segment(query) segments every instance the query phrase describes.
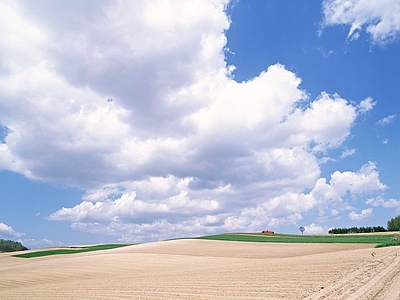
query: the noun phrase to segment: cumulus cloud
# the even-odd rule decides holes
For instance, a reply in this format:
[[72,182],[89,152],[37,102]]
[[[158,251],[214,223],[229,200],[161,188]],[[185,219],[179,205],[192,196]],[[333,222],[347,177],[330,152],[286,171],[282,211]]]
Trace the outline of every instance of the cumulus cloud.
[[[273,187],[269,183],[237,187],[233,185],[222,185],[218,187],[198,184],[194,178],[180,179],[170,176],[166,178],[153,178],[139,182],[127,182],[114,186],[105,187],[101,190],[92,190],[84,197],[85,201],[71,208],[62,208],[48,217],[51,221],[71,221],[73,229],[90,233],[115,235],[124,241],[130,240],[141,241],[151,239],[169,238],[173,236],[190,236],[223,231],[258,231],[261,227],[274,228],[290,225],[297,225],[303,218],[303,214],[316,210],[321,211],[331,210],[336,216],[340,211],[352,209],[347,202],[360,195],[382,191],[386,187],[380,182],[375,163],[369,162],[356,172],[334,172],[328,183],[325,178],[318,179],[309,193],[295,192],[293,186],[289,189],[284,184],[281,188]],[[325,229],[319,225],[309,229],[314,233],[320,233]]]
[[368,208],[363,210],[359,214],[353,211],[348,214],[349,219],[354,221],[358,221],[370,218],[371,217],[373,213],[373,209],[372,208]]
[[21,233],[16,231],[11,227],[4,223],[1,223],[0,221],[0,237],[5,238],[12,238],[19,237],[24,235],[24,233]]
[[323,3],[323,13],[324,15],[323,26],[346,25],[350,26],[348,37],[349,40],[356,40],[364,29],[370,35],[372,43],[382,45],[397,39],[400,31],[400,3],[396,0],[382,0],[378,1],[362,0],[325,0]]
[[391,123],[392,122],[393,122],[397,115],[395,113],[394,115],[390,115],[384,118],[383,118],[376,123],[376,124],[381,126],[385,126]]
[[320,209],[324,209],[330,206],[338,203],[343,207],[343,200],[348,196],[355,197],[364,193],[372,193],[376,191],[384,190],[387,187],[379,181],[379,174],[376,170],[376,164],[369,162],[356,172],[342,172],[336,171],[332,174],[329,182],[324,178],[319,178],[316,182],[312,190],[307,194],[288,193],[274,198],[269,204],[276,204],[270,206],[282,209],[288,208],[286,209],[299,212],[308,211],[318,205]]
[[78,187],[86,191],[81,203],[73,207],[63,207],[49,216],[50,220],[71,222],[74,230],[119,236],[123,239],[165,238],[182,234],[195,234],[228,230],[258,230],[266,226],[273,228],[296,223],[303,219],[303,214],[318,208],[338,209],[335,203],[345,202],[347,197],[384,189],[374,163],[368,163],[356,172],[334,172],[329,182],[321,177],[319,155],[340,147],[347,138],[358,116],[372,109],[375,104],[370,97],[355,104],[336,94],[321,93],[316,99],[309,99],[306,92],[300,88],[301,78],[280,64],[274,64],[247,82],[236,82],[230,75],[235,66],[228,66],[225,61],[226,31],[231,23],[225,11],[227,0],[197,0],[178,3],[171,1],[110,1],[93,4],[80,1],[21,1],[1,3],[0,50],[1,77],[0,86],[0,126],[8,129],[0,146],[0,167],[41,181]]
[[[148,198],[144,200],[136,199],[136,192],[123,193],[120,197],[113,200],[94,202],[85,201],[73,208],[63,208],[50,216],[50,219],[58,220],[81,221],[102,221],[129,220],[132,222],[143,222],[143,220],[148,220],[152,218],[165,218],[172,212],[177,215],[187,216],[191,217],[197,214],[214,212],[218,210],[219,206],[218,202],[214,200],[198,200],[189,198],[187,187],[170,196],[164,194],[159,198]],[[145,193],[142,189],[138,191]]]
[[327,232],[327,230],[322,226],[320,226],[314,223],[309,224],[311,225],[305,226],[304,225],[305,229],[305,233],[308,234],[322,234]]

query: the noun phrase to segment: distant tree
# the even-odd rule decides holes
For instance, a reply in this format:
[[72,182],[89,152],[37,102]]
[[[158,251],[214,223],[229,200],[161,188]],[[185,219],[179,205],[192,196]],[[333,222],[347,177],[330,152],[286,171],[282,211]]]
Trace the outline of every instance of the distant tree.
[[377,226],[375,227],[374,225],[373,230],[375,232],[386,232],[387,230],[382,226]]
[[356,227],[352,227],[348,229],[346,233],[359,233],[357,232],[361,231],[361,227],[360,229]]
[[305,227],[301,226],[299,228],[300,232],[301,230],[302,236],[304,231],[305,231]]
[[390,231],[399,231],[400,229],[400,215],[396,216],[398,217],[393,218],[387,222],[387,230]]
[[11,252],[16,251],[29,250],[19,242],[12,241],[10,240],[6,240],[0,239],[0,252]]

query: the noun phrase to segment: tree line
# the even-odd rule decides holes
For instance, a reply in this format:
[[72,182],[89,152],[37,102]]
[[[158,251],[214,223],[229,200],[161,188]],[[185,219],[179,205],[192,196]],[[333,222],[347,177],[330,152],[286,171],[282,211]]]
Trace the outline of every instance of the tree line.
[[29,250],[19,242],[12,241],[10,240],[6,240],[0,239],[0,252],[11,252],[16,251]]
[[396,231],[400,231],[400,215],[397,215],[399,216],[393,218],[387,222],[387,229],[381,226],[374,226],[362,227],[340,228],[334,228],[329,230],[329,234],[343,234],[360,233],[377,232]]
[[385,232],[388,230],[387,229],[381,226],[372,226],[374,227],[369,226],[367,227],[361,227],[341,228],[333,228],[328,231],[329,234],[344,234],[361,233],[380,232]]

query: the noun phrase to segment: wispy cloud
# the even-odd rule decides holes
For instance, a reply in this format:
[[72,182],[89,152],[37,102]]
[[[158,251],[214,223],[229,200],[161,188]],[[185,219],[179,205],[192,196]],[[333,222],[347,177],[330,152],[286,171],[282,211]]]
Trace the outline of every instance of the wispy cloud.
[[376,124],[381,126],[385,126],[393,122],[397,115],[398,114],[392,114],[394,115],[390,115],[384,118],[383,118],[377,122],[376,123]]
[[316,47],[315,50],[317,50],[322,56],[326,58],[331,56],[332,55],[336,53],[332,50],[325,50],[321,47]]
[[345,149],[347,150],[343,151],[340,157],[343,159],[350,156],[354,155],[356,151],[355,149]]

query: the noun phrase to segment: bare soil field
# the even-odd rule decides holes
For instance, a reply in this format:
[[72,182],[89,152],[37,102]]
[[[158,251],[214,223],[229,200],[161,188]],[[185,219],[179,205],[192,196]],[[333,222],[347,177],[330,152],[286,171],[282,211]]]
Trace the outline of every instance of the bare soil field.
[[17,258],[8,253],[0,253],[0,299],[197,299],[352,299],[400,299],[400,247],[393,247],[373,249],[374,245],[362,244],[294,244],[217,241],[184,239],[136,245],[116,249],[93,252],[32,258]]

